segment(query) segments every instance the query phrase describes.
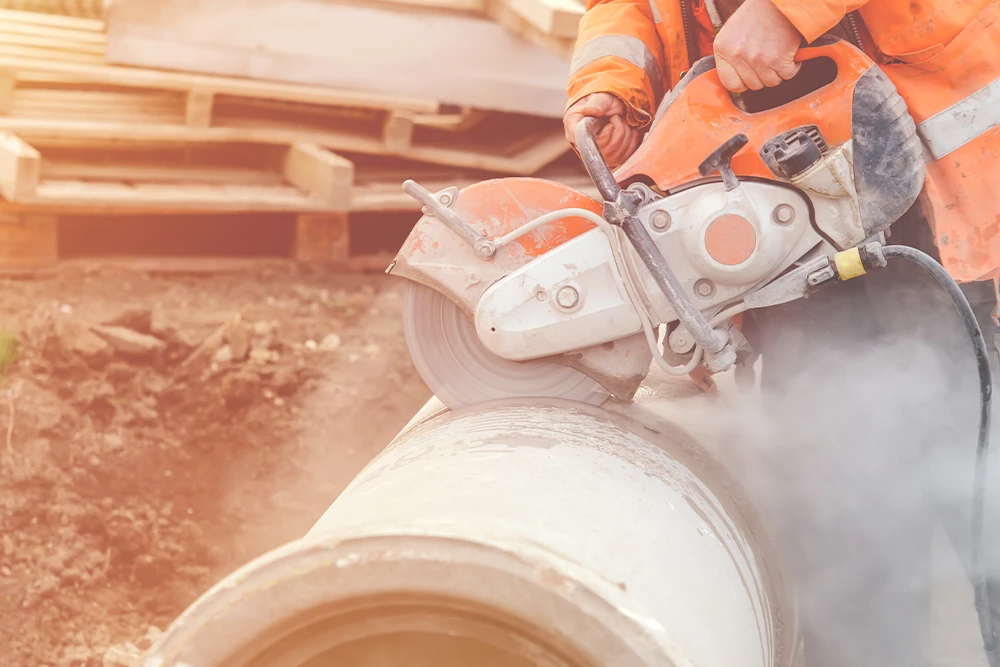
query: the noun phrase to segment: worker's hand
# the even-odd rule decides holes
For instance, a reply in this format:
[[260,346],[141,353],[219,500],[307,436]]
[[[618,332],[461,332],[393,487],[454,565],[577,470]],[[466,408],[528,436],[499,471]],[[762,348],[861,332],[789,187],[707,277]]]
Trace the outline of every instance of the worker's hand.
[[714,42],[717,71],[723,86],[733,93],[741,93],[748,89],[755,90],[779,85],[783,81],[791,78],[798,72],[800,65],[793,60],[804,39],[789,19],[768,0],[747,0],[724,25]]
[[588,116],[606,120],[606,123],[596,136],[598,145],[605,160],[611,168],[619,167],[635,152],[642,138],[640,130],[630,126],[626,119],[627,110],[624,102],[616,95],[601,92],[592,94],[580,99],[568,109],[564,117],[564,127],[567,140],[575,146],[575,129],[578,123]]

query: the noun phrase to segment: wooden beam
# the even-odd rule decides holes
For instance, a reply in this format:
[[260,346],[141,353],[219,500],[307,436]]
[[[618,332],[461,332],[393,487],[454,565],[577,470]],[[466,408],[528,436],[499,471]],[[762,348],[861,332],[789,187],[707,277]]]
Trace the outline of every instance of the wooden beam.
[[476,108],[561,118],[564,110],[569,59],[525,43],[503,26],[477,15],[443,11],[409,11],[376,2],[299,0],[212,0],[206,12],[204,0],[115,0],[109,12],[107,62],[156,70],[177,70],[311,84],[324,87],[380,91]]
[[14,93],[17,81],[17,75],[12,71],[3,69],[0,73],[0,115],[6,115],[10,113],[14,100]]
[[26,142],[14,134],[4,133],[0,135],[0,194],[9,201],[20,201],[34,197],[39,181],[40,159],[40,153]]
[[4,49],[0,48],[0,69],[36,74],[60,75],[69,81],[115,86],[187,91],[198,88],[212,91],[217,94],[292,101],[322,105],[369,108],[390,110],[402,109],[435,114],[439,108],[439,102],[396,95],[296,84],[158,70],[85,63],[65,62],[4,54]]
[[284,158],[283,173],[288,182],[311,193],[326,203],[333,210],[346,211],[350,209],[351,190],[354,178],[354,167],[352,162],[314,144],[300,142],[292,145],[288,150]]
[[390,112],[387,117],[383,129],[383,138],[386,150],[391,154],[406,154],[411,148],[414,126],[413,118],[405,114]]
[[349,221],[347,212],[326,215],[304,214],[297,216],[295,247],[294,258],[299,261],[316,261],[343,264],[347,262],[350,254],[349,241]]
[[21,268],[42,266],[54,263],[58,257],[58,231],[57,218],[53,215],[24,214],[20,213],[0,213],[0,268]]
[[190,127],[209,127],[211,124],[212,113],[214,104],[214,93],[208,90],[196,88],[189,91],[186,96],[185,113],[185,124]]
[[575,0],[502,0],[516,13],[545,34],[559,38],[575,39],[578,33],[579,23],[584,13],[584,6]]
[[[71,119],[0,116],[0,130],[15,133],[28,140],[39,140],[48,145],[85,145],[90,142],[115,145],[128,145],[142,142],[179,144],[202,143],[252,143],[289,145],[304,142],[339,151],[383,155],[387,154],[382,137],[366,136],[356,132],[305,129],[291,124],[272,123],[262,128],[226,127],[194,128],[155,123],[105,122]],[[557,123],[533,133],[525,151],[505,155],[482,152],[474,145],[468,147],[456,146],[415,145],[403,157],[417,161],[520,175],[530,175],[567,152],[570,147]]]

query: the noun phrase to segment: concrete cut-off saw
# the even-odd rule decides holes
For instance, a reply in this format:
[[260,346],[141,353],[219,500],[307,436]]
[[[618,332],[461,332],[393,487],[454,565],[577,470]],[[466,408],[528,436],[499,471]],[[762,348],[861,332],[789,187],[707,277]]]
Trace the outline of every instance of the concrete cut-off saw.
[[696,62],[661,104],[641,146],[627,162],[612,173],[594,139],[601,121],[586,118],[575,130],[577,151],[600,195],[601,201],[559,183],[533,178],[503,178],[432,193],[410,180],[402,187],[423,205],[423,213],[386,273],[405,279],[404,334],[414,365],[429,388],[451,409],[500,399],[529,397],[567,399],[601,406],[610,396],[629,402],[655,363],[668,373],[711,383],[711,374],[752,366],[756,356],[740,328],[743,313],[805,298],[824,285],[855,278],[898,258],[917,263],[946,290],[960,313],[976,354],[982,395],[972,522],[974,585],[984,643],[994,665],[996,642],[982,562],[983,485],[989,438],[991,376],[984,339],[969,303],[956,283],[934,259],[914,248],[885,244],[887,229],[918,200],[926,177],[922,145],[906,105],[887,76],[860,50],[841,40],[825,38],[799,50],[800,73],[776,88],[733,96],[720,83],[712,56]]
[[387,273],[407,279],[403,328],[412,359],[425,383],[452,409],[493,399],[528,396],[572,399],[599,405],[611,395],[630,401],[654,361],[671,375],[718,373],[756,358],[739,327],[742,312],[803,298],[826,282],[864,274],[867,265],[884,265],[883,233],[918,198],[925,176],[921,145],[906,106],[887,77],[861,51],[841,40],[828,40],[800,50],[801,73],[778,88],[734,98],[721,86],[711,57],[698,61],[664,100],[644,142],[629,161],[612,174],[594,141],[597,119],[582,121],[576,131],[577,149],[603,200],[599,201],[561,184],[534,178],[504,178],[432,194],[410,180],[403,188],[422,203],[425,211]]

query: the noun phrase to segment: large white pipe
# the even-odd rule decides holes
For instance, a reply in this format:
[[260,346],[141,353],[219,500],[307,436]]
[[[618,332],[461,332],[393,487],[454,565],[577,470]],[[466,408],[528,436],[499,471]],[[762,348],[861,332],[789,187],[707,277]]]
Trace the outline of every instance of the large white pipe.
[[595,409],[576,404],[511,402],[451,412],[426,408],[348,487],[305,537],[255,560],[217,584],[176,621],[144,663],[144,667],[240,665],[476,666],[586,665],[704,667],[786,667],[794,634],[777,563],[733,484],[693,440],[641,404]]

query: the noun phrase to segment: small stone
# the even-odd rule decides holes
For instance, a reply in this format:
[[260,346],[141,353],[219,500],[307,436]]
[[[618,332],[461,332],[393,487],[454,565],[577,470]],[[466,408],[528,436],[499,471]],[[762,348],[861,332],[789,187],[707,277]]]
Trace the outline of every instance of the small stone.
[[91,330],[105,340],[118,352],[124,355],[142,358],[149,357],[163,351],[166,347],[166,343],[156,337],[138,332],[124,327],[93,325]]
[[340,336],[335,333],[331,333],[323,338],[319,345],[319,350],[327,352],[335,351],[341,346],[342,342]]
[[128,307],[112,319],[101,324],[131,329],[144,334],[152,334],[153,308],[146,306],[137,306],[133,307]]
[[359,355],[355,353],[351,353],[348,357],[348,361],[353,364],[354,363],[358,362],[360,359],[360,355]]
[[101,465],[101,461],[99,457],[95,455],[88,456],[88,464],[93,467],[98,467]]
[[363,349],[365,353],[372,356],[376,356],[380,353],[381,349],[379,345],[372,343],[373,344],[366,345]]
[[10,577],[12,573],[11,569],[10,568],[6,566],[2,566],[1,568],[0,566],[0,574],[1,574],[6,577]]
[[264,397],[270,400],[275,398],[275,394],[272,390],[268,389],[264,389],[263,392]]
[[104,435],[104,442],[107,448],[113,451],[119,450],[123,448],[124,444],[123,438],[117,434],[109,433]]
[[220,364],[225,364],[231,362],[234,358],[234,353],[231,347],[227,344],[218,349],[213,356],[213,363]]
[[272,332],[272,328],[271,323],[264,321],[258,321],[253,324],[253,331],[254,335],[259,336],[264,336]]
[[265,364],[271,362],[271,351],[266,349],[255,349],[251,350],[249,358],[252,363]]
[[273,404],[277,407],[282,407],[285,403],[284,399],[283,399],[279,397],[275,397],[273,400]]
[[241,322],[236,322],[226,330],[224,337],[230,348],[233,358],[237,361],[241,361],[246,358],[250,350],[251,338],[249,329]]
[[307,350],[314,351],[318,349],[318,345],[315,340],[309,339],[304,344],[304,346]]

